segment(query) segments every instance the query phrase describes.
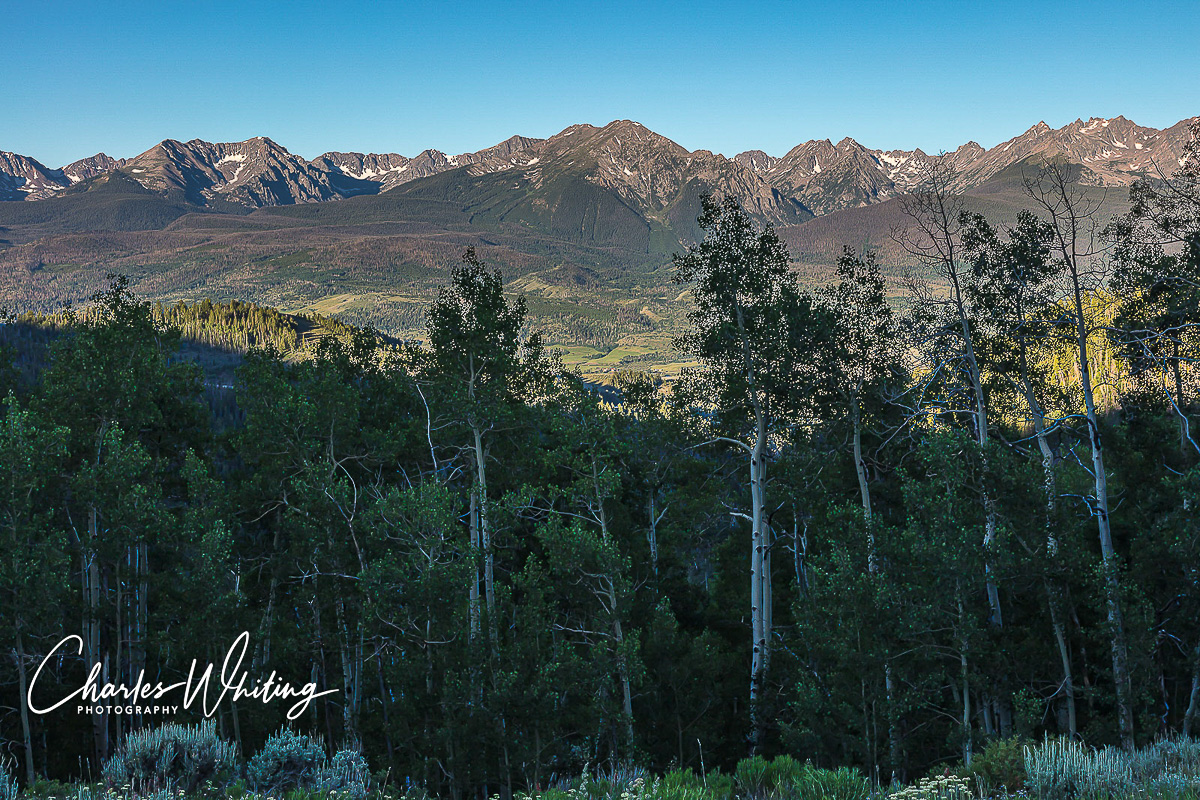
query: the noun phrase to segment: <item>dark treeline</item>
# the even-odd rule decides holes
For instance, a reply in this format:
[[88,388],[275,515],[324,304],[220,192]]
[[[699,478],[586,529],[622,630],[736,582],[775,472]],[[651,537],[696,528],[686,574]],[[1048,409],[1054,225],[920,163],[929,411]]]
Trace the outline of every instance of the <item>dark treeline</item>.
[[[675,259],[678,278],[692,293],[691,327],[679,345],[700,364],[663,392],[649,376],[622,374],[622,402],[610,405],[561,368],[527,324],[524,300],[505,297],[500,277],[469,254],[427,314],[427,345],[405,347],[350,328],[315,340],[309,360],[283,358],[292,329],[248,307],[161,308],[136,300],[120,280],[53,340],[38,374],[0,373],[8,399],[0,417],[0,642],[0,739],[27,776],[91,774],[127,731],[157,721],[128,715],[29,714],[22,697],[43,656],[68,633],[81,636],[84,652],[48,661],[37,692],[43,702],[78,688],[89,665],[101,662],[110,681],[182,680],[192,660],[219,662],[239,631],[250,632],[249,672],[335,690],[291,724],[336,742],[360,742],[374,765],[446,795],[509,793],[602,763],[727,768],[750,752],[793,754],[822,766],[855,765],[883,783],[969,759],[990,739],[1051,733],[1131,747],[1173,729],[1196,733],[1200,701],[1200,481],[1195,360],[1200,353],[1200,187],[1197,146],[1169,182],[1136,186],[1131,216],[1098,226],[1059,164],[1029,179],[1030,210],[1010,229],[961,212],[938,172],[906,204],[914,225],[902,243],[928,270],[903,313],[890,308],[872,255],[846,251],[832,287],[805,291],[772,229],[758,229],[732,201],[705,200],[702,242]],[[176,357],[181,328],[193,337],[222,325],[249,350],[236,375],[237,426],[215,428],[197,366]],[[216,716],[221,733],[249,753],[286,722],[282,706],[223,702]]]

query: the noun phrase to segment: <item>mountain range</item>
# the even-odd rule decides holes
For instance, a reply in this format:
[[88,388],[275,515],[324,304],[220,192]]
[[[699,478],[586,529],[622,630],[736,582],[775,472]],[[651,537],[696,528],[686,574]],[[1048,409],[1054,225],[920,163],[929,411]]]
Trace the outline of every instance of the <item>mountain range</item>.
[[1082,182],[1097,185],[1123,185],[1161,169],[1169,173],[1177,164],[1193,120],[1184,120],[1163,130],[1140,126],[1120,116],[1076,121],[1054,130],[1042,121],[1016,137],[987,150],[972,141],[948,153],[931,155],[920,150],[872,150],[847,137],[834,145],[829,139],[803,142],[778,158],[755,149],[728,157],[703,150],[692,152],[635,122],[620,119],[602,128],[576,124],[545,140],[516,136],[481,151],[452,155],[430,149],[412,157],[391,153],[328,152],[308,161],[264,136],[230,144],[167,139],[134,158],[114,158],[102,153],[53,170],[29,156],[0,151],[0,200],[43,200],[96,177],[118,170],[151,191],[203,208],[233,210],[328,201],[392,191],[418,180],[457,170],[474,187],[494,183],[483,177],[503,173],[502,181],[517,180],[533,199],[565,173],[588,183],[647,214],[670,216],[671,209],[693,186],[737,195],[755,214],[778,224],[789,224],[808,217],[882,201],[912,189],[932,161],[948,162],[962,191],[978,186],[1009,166],[1038,155],[1056,154],[1084,167]]
[[843,244],[875,249],[886,272],[898,277],[907,267],[890,234],[906,223],[900,200],[937,162],[947,167],[966,205],[1003,224],[1027,204],[1022,181],[1044,159],[1064,160],[1104,216],[1124,211],[1130,182],[1175,171],[1196,117],[1158,131],[1120,118],[1079,120],[1054,130],[1043,122],[990,149],[971,141],[948,153],[870,149],[850,139],[805,141],[779,157],[754,149],[730,157],[704,150],[691,151],[635,122],[620,119],[602,127],[575,124],[546,139],[516,136],[477,152],[449,155],[433,149],[414,155],[328,152],[308,161],[264,136],[233,143],[167,140],[130,159],[100,155],[51,169],[29,156],[0,151],[0,307],[41,310],[87,298],[112,271],[128,274],[140,295],[160,299],[244,299],[292,311],[315,310],[404,336],[421,331],[424,307],[469,245],[504,273],[510,289],[526,294],[533,319],[556,341],[598,368],[661,362],[687,307],[671,278],[670,256],[701,236],[695,222],[702,193],[734,195],[756,219],[776,225],[807,281],[823,282]]

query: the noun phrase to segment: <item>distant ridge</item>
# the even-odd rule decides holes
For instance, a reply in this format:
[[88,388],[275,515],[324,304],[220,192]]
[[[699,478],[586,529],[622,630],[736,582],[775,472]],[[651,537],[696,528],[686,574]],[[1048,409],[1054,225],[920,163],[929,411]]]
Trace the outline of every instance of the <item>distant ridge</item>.
[[[0,151],[0,200],[43,200],[116,170],[163,197],[218,211],[325,202],[390,191],[459,169],[465,183],[450,193],[469,204],[468,185],[491,193],[496,188],[484,176],[507,172],[516,178],[505,210],[490,204],[488,213],[515,219],[531,216],[533,206],[554,215],[542,190],[561,193],[569,176],[573,193],[587,184],[600,189],[653,225],[673,227],[672,210],[684,198],[708,190],[734,194],[759,217],[781,225],[834,211],[879,203],[912,189],[931,161],[948,161],[960,190],[978,186],[1007,168],[1036,156],[1060,155],[1084,168],[1081,182],[1096,185],[1124,185],[1160,169],[1167,173],[1177,166],[1193,117],[1162,130],[1142,127],[1121,116],[1076,121],[1054,130],[1041,121],[1023,134],[988,150],[971,141],[950,153],[931,155],[919,150],[871,150],[852,139],[807,141],[778,157],[754,149],[728,157],[702,150],[692,152],[635,122],[620,119],[605,126],[573,125],[546,140],[516,136],[477,152],[452,155],[430,149],[411,157],[393,153],[327,152],[308,162],[265,136],[234,143],[166,140],[128,161],[101,154],[52,170],[30,156]],[[612,203],[596,200],[606,213],[622,214]],[[415,194],[446,194],[432,186]]]

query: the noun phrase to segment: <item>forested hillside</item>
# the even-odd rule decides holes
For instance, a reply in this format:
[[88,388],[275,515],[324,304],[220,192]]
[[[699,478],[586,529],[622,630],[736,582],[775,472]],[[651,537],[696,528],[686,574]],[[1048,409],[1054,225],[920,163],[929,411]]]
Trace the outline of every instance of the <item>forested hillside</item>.
[[[1092,197],[1051,161],[1028,183],[1027,212],[995,221],[973,211],[939,171],[902,200],[913,228],[899,243],[928,278],[910,283],[904,313],[892,305],[874,253],[846,249],[820,290],[799,282],[786,245],[730,199],[704,198],[700,242],[673,259],[674,290],[694,298],[678,347],[691,364],[667,390],[651,374],[620,372],[618,403],[596,394],[548,348],[526,305],[471,248],[425,312],[420,345],[329,323],[302,359],[288,356],[306,332],[273,311],[237,304],[151,305],[120,280],[58,326],[37,367],[0,373],[0,640],[13,657],[0,660],[0,735],[22,778],[94,776],[131,730],[161,722],[147,715],[30,713],[20,699],[47,652],[69,633],[81,636],[82,652],[48,660],[37,681],[41,700],[69,695],[99,661],[112,682],[183,680],[192,659],[218,662],[240,631],[250,634],[248,671],[332,690],[290,724],[334,743],[355,742],[392,785],[458,798],[532,791],[596,765],[730,769],[749,754],[788,754],[822,767],[855,767],[878,785],[968,766],[990,742],[1056,735],[1132,749],[1168,732],[1196,733],[1200,722],[1200,436],[1196,431],[1200,345],[1200,145],[1193,139],[1188,159],[1168,183],[1135,185],[1131,214],[1103,228]],[[221,702],[216,731],[250,754],[285,723],[286,705]],[[240,351],[230,414],[219,424],[199,365],[179,356],[182,339]]]

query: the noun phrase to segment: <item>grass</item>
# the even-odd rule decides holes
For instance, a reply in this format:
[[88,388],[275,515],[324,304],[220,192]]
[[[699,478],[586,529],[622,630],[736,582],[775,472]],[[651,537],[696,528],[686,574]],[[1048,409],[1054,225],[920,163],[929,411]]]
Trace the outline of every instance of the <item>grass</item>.
[[[572,777],[560,777],[545,787],[513,794],[516,800],[969,800],[973,798],[1026,798],[1033,800],[1200,800],[1200,740],[1177,737],[1161,740],[1130,754],[1110,748],[1094,750],[1079,743],[1052,741],[1026,747],[1024,761],[1029,774],[1009,788],[979,781],[970,771],[948,770],[946,774],[922,778],[910,785],[877,786],[853,768],[821,769],[790,756],[744,758],[732,771],[701,774],[686,768],[655,774],[639,766],[619,765],[596,769],[586,767]],[[40,780],[25,791],[24,798],[45,800],[267,800],[264,788],[255,784],[243,766],[188,783],[191,775],[185,762],[179,762],[170,785],[153,793],[132,791],[128,775],[108,769],[125,784],[72,784]],[[358,762],[351,792],[339,791],[338,797],[354,796],[359,800],[429,800],[431,796],[418,787],[394,793],[382,772],[369,779],[362,757],[352,756]],[[286,792],[287,800],[329,800],[333,795],[316,780],[300,780],[303,787]],[[0,787],[16,784],[0,765]],[[213,735],[209,750],[223,746]],[[3,800],[16,800],[12,791]],[[181,784],[194,787],[183,792]]]
[[620,365],[627,359],[657,352],[649,348],[637,346],[618,346],[594,361],[595,365],[600,366],[610,366],[614,367]]

